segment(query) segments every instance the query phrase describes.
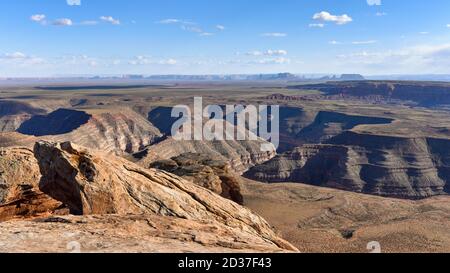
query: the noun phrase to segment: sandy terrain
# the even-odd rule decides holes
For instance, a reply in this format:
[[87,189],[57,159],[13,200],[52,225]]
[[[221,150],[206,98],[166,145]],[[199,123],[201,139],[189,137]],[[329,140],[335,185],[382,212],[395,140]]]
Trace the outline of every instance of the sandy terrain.
[[244,186],[244,199],[246,205],[269,221],[283,237],[292,243],[303,252],[369,252],[366,245],[373,241],[379,242],[383,252],[450,252],[450,196],[436,197],[420,201],[399,200],[353,193],[298,184],[292,184],[286,183],[269,185],[245,179]]

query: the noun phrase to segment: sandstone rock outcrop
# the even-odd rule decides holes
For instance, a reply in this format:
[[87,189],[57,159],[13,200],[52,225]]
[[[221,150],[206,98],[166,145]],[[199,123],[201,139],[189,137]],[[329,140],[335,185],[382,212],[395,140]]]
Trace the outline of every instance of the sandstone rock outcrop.
[[229,227],[225,224],[212,220],[204,220],[200,221],[171,217],[144,214],[140,215],[105,215],[83,216],[61,216],[44,218],[32,221],[20,221],[0,222],[0,252],[5,253],[132,253],[221,253],[287,252],[287,250],[279,247],[260,236],[255,236],[243,230]]
[[33,149],[34,143],[39,140],[36,138],[37,137],[24,135],[16,132],[2,132],[4,133],[0,133],[0,148],[5,148],[18,147],[27,148],[31,150]]
[[353,132],[346,132],[329,140],[327,144],[313,145],[304,145],[291,152],[287,152],[259,166],[253,168],[245,174],[247,177],[262,181],[273,182],[298,182],[378,195],[414,199],[446,194],[450,193],[449,188],[450,174],[448,165],[450,154],[450,140],[426,138],[404,138],[388,136],[361,134]]
[[72,214],[78,215],[133,214],[142,214],[161,217],[171,217],[175,219],[183,219],[203,225],[206,221],[212,225],[225,228],[236,236],[242,238],[237,240],[246,240],[238,234],[245,233],[247,239],[252,238],[266,245],[269,249],[278,248],[282,250],[296,250],[290,244],[275,235],[270,226],[266,221],[249,210],[206,189],[172,174],[163,171],[143,168],[122,158],[100,153],[93,153],[70,143],[55,144],[40,142],[35,145],[34,153],[37,159],[42,177],[40,183],[41,190],[48,195],[66,205]]
[[15,218],[29,217],[49,215],[58,210],[62,210],[64,207],[62,203],[55,200],[42,192],[39,188],[39,183],[41,176],[39,171],[38,164],[31,150],[24,148],[13,148],[9,149],[0,149],[0,221],[3,221]]
[[193,154],[189,153],[180,155],[169,160],[165,160],[157,161],[151,164],[150,167],[167,171],[212,191],[239,204],[243,204],[243,198],[241,192],[240,182],[237,174],[236,174],[231,170],[231,166],[225,160],[217,160],[201,154]]

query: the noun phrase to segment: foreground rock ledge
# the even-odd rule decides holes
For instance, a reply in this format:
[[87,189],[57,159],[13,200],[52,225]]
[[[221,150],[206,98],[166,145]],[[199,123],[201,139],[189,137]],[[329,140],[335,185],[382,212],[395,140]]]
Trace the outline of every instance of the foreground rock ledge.
[[[45,142],[38,142],[33,149],[41,177],[37,185],[32,185],[50,197],[67,207],[71,214],[80,216],[68,216],[46,221],[13,221],[0,224],[0,252],[59,252],[65,249],[64,236],[68,234],[80,234],[76,241],[87,246],[88,251],[100,252],[104,251],[131,252],[183,252],[187,251],[206,252],[212,251],[233,252],[237,250],[273,252],[282,251],[297,251],[295,247],[275,234],[271,227],[264,219],[247,209],[208,190],[167,172],[150,169],[146,170],[122,158],[90,151],[69,143],[56,144]],[[95,242],[108,244],[108,236],[118,239],[117,244],[103,250],[93,246]],[[21,172],[21,164],[17,164],[12,172]],[[128,248],[131,242],[146,244]],[[9,179],[15,179],[12,174]]]
[[30,221],[11,221],[0,224],[0,252],[17,253],[60,253],[71,252],[94,253],[179,253],[198,252],[202,253],[215,252],[223,253],[256,252],[284,252],[288,251],[268,242],[264,238],[252,235],[242,230],[229,227],[216,221],[195,221],[177,218],[152,215],[94,215],[89,216],[72,216],[54,217]]

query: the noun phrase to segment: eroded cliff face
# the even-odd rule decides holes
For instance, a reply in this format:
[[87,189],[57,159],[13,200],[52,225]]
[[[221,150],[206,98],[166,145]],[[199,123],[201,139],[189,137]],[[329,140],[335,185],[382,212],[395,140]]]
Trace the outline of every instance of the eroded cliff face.
[[229,162],[231,167],[236,173],[241,174],[251,167],[264,162],[272,158],[277,154],[274,145],[271,151],[261,151],[262,145],[269,145],[271,144],[261,139],[254,141],[237,141],[233,140],[213,141],[197,141],[191,140],[181,141],[169,138],[149,147],[143,152],[139,153],[139,155],[146,154],[143,158],[140,159],[139,164],[144,165],[149,165],[155,161],[173,158],[183,154],[190,153],[204,154],[212,158]]
[[188,153],[173,158],[169,160],[163,160],[152,163],[149,167],[164,170],[177,175],[187,180],[197,184],[239,204],[243,205],[243,198],[241,192],[240,179],[238,175],[232,171],[230,164],[223,160],[218,160],[203,154],[196,154]]
[[3,221],[19,217],[32,217],[49,215],[59,210],[61,213],[64,208],[63,204],[42,192],[39,188],[39,183],[41,176],[38,166],[38,163],[33,154],[32,150],[25,148],[11,148],[7,149],[0,149],[0,221]]
[[[202,154],[208,157],[221,161],[229,162],[231,167],[236,173],[241,174],[250,167],[260,164],[272,158],[276,155],[276,147],[263,139],[256,136],[246,128],[232,125],[225,120],[226,116],[224,113],[223,120],[218,118],[210,120],[203,119],[203,126],[207,121],[211,128],[224,128],[232,127],[234,136],[229,139],[226,132],[220,136],[223,140],[216,140],[210,141],[205,139],[201,141],[192,140],[194,137],[185,134],[194,134],[192,124],[191,132],[187,131],[177,132],[183,140],[177,140],[172,134],[172,125],[180,118],[175,118],[171,117],[172,107],[156,107],[148,113],[148,120],[158,128],[164,135],[164,140],[154,145],[148,147],[143,151],[135,155],[141,165],[147,166],[151,164],[155,161],[170,159],[181,155],[190,153],[195,154]],[[238,134],[245,136],[245,140],[236,140]],[[266,149],[261,148],[266,147]]]
[[[109,251],[153,251],[167,243],[163,251],[172,252],[186,252],[188,246],[200,252],[205,251],[296,251],[294,247],[277,236],[266,221],[249,210],[202,187],[167,172],[151,169],[145,169],[122,158],[100,152],[94,152],[67,142],[60,144],[40,142],[34,146],[34,155],[30,150],[13,148],[4,150],[1,162],[3,183],[1,188],[0,221],[15,218],[31,219],[37,216],[40,220],[32,222],[22,222],[2,223],[0,236],[5,244],[0,244],[0,251],[21,252],[13,235],[26,229],[30,237],[22,239],[36,247],[27,251],[51,252],[65,250],[66,245],[61,239],[61,233],[70,231],[80,235],[80,242],[89,246],[87,250],[96,252]],[[107,250],[95,248],[94,241],[102,241],[106,233],[116,243]],[[143,245],[128,248],[127,237],[143,233],[147,234],[139,237]],[[11,210],[11,202],[18,200],[15,205],[27,204],[28,214]],[[21,181],[28,181],[29,186],[18,192],[15,186]],[[116,226],[128,226],[128,223],[134,227],[130,230],[119,230]],[[66,208],[65,212],[79,216],[57,216]],[[43,238],[49,241],[45,244],[39,244]],[[29,190],[33,190],[37,194],[29,194]],[[53,215],[49,219],[41,216]],[[45,205],[39,200],[46,200]]]
[[26,103],[15,101],[0,101],[0,132],[13,132],[19,128],[22,123],[28,120],[35,115],[44,114],[47,112],[42,109],[36,108]]
[[379,125],[393,123],[392,119],[368,116],[360,115],[353,115],[330,111],[324,111],[307,109],[296,107],[280,106],[280,144],[278,150],[279,154],[288,151],[304,144],[316,144],[323,143],[332,138],[346,131],[351,130],[360,125]]
[[160,131],[140,115],[128,108],[120,108],[115,110],[88,110],[84,111],[74,110],[60,109],[45,116],[36,116],[21,125],[18,131],[25,135],[37,136],[41,139],[57,142],[69,141],[87,147],[117,154],[134,153],[143,149],[158,140],[161,136]]
[[305,85],[290,88],[311,89],[323,91],[328,96],[344,98],[348,99],[355,98],[378,102],[399,102],[408,103],[408,102],[422,106],[429,107],[447,104],[450,104],[450,87],[447,83],[429,82],[412,82],[390,81],[355,81],[351,82],[333,82],[322,84]]
[[392,119],[364,116],[349,115],[336,112],[320,111],[311,124],[301,130],[296,136],[299,139],[306,144],[324,143],[330,139],[344,132],[352,129],[360,125],[373,125],[388,124],[392,122]]
[[304,145],[292,151],[280,155],[270,161],[249,170],[244,176],[262,181],[275,182],[298,182],[352,191],[378,195],[413,199],[422,198],[449,193],[449,183],[448,160],[450,155],[449,140],[444,140],[421,138],[405,138],[386,136],[360,134],[353,132],[346,132],[329,140],[327,144],[309,145]]

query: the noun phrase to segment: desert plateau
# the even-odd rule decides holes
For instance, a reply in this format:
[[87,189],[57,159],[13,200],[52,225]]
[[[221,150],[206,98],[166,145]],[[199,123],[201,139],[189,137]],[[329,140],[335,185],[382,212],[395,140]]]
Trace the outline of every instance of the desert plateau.
[[[125,271],[162,269],[173,272],[286,272],[314,267],[369,269],[388,265],[374,257],[384,257],[401,266],[438,265],[442,262],[414,259],[411,254],[450,254],[450,2],[414,0],[277,0],[252,1],[196,0],[144,1],[132,0],[5,0],[0,10],[0,204],[0,257],[14,266],[45,266],[46,270],[57,261],[75,271],[85,271],[91,263]],[[354,260],[362,263],[365,267],[354,266]]]
[[[450,248],[450,200],[449,193],[450,127],[445,102],[431,96],[426,99],[428,105],[422,106],[420,91],[427,93],[426,83],[380,82],[367,81],[316,85],[295,85],[280,82],[261,84],[257,87],[236,83],[207,83],[203,82],[158,86],[144,85],[140,86],[118,85],[113,88],[90,85],[81,86],[55,85],[32,87],[2,87],[0,148],[0,218],[1,250],[8,252],[42,252],[67,251],[67,243],[78,242],[85,251],[98,252],[255,252],[368,252],[367,243],[379,242],[384,252],[448,252]],[[171,107],[201,96],[205,104],[280,105],[280,148],[262,152],[260,146],[265,140],[179,141],[170,136],[170,129],[176,119],[171,116]],[[398,87],[403,94],[405,87],[418,94],[416,102],[404,101],[396,92]],[[363,96],[351,97],[353,85],[368,87]],[[440,84],[441,92],[450,92],[450,85]],[[382,88],[389,88],[390,93],[384,94]]]

